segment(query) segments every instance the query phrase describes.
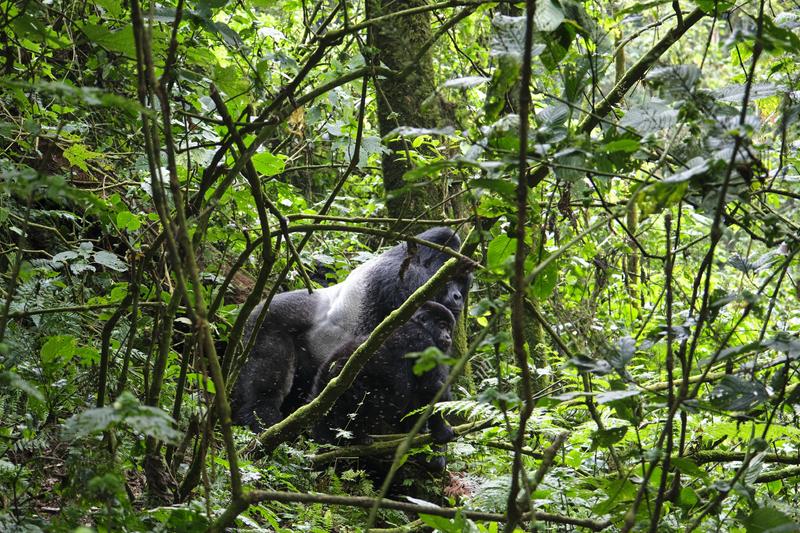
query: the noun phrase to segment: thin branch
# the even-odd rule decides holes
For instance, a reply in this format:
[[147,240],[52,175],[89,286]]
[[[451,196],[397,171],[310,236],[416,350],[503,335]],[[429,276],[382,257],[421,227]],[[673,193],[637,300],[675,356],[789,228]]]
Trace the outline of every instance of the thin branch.
[[[316,503],[354,507],[369,508],[375,505],[377,499],[366,497],[343,496],[323,494],[313,494],[255,490],[246,494],[247,503],[252,504],[268,501],[286,503],[304,503],[309,504]],[[380,501],[380,508],[398,510],[410,513],[432,515],[453,518],[459,513],[463,516],[475,520],[498,522],[505,522],[507,518],[503,514],[472,511],[461,509],[440,507],[433,505],[421,505],[384,499]],[[525,519],[534,519],[544,522],[586,528],[593,531],[602,531],[611,525],[610,521],[598,521],[570,517],[537,511],[524,516]]]
[[[526,347],[525,326],[526,315],[525,310],[526,283],[525,268],[528,246],[525,239],[527,226],[528,190],[526,179],[528,168],[527,152],[529,128],[529,112],[531,101],[530,92],[533,30],[536,7],[536,0],[526,0],[524,50],[519,95],[519,131],[518,182],[516,188],[516,222],[515,227],[516,247],[514,259],[514,274],[512,282],[513,291],[511,295],[511,329],[515,362],[521,373],[521,388],[522,404],[519,415],[519,425],[513,440],[515,449],[506,511],[508,519],[504,527],[506,533],[514,531],[521,518],[522,510],[521,505],[530,510],[531,488],[527,481],[527,475],[523,481],[522,449],[525,445],[527,423],[532,413],[535,402],[533,398],[533,385]],[[521,480],[525,489],[522,498],[518,493]]]

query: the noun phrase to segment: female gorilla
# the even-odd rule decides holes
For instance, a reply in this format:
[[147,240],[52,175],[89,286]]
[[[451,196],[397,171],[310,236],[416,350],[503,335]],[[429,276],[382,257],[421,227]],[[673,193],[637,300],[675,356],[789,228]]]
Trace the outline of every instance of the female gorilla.
[[[257,432],[276,423],[308,400],[315,375],[334,347],[370,333],[390,313],[397,308],[441,267],[450,256],[427,246],[411,246],[401,243],[358,267],[341,283],[309,293],[302,289],[276,295],[272,300],[261,328],[255,333],[256,339],[251,352],[239,375],[232,394],[233,419],[235,423],[248,426]],[[436,300],[447,308],[457,317],[462,310],[471,279],[469,274],[448,283]],[[419,234],[420,239],[457,249],[461,244],[458,237],[450,228],[436,227]],[[263,304],[254,309],[249,318],[245,338],[249,337]]]

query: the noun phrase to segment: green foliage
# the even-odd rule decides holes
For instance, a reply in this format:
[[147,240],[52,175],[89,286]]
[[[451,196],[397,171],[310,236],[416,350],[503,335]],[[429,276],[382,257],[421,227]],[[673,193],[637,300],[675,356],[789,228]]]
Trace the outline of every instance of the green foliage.
[[[244,356],[246,302],[264,272],[264,292],[306,288],[303,270],[317,283],[336,283],[391,242],[381,234],[359,234],[358,226],[412,233],[416,221],[443,219],[474,234],[475,283],[465,313],[464,346],[446,355],[433,348],[415,355],[415,374],[470,358],[452,388],[453,400],[435,407],[454,424],[475,424],[442,452],[424,444],[408,453],[392,494],[451,507],[505,515],[513,475],[529,476],[516,496],[523,509],[594,521],[612,530],[796,531],[800,522],[796,491],[800,388],[798,286],[798,69],[800,50],[797,9],[788,3],[656,2],[614,4],[535,0],[530,85],[522,82],[526,19],[523,4],[471,4],[414,14],[416,25],[434,24],[430,52],[436,79],[413,82],[439,89],[417,107],[420,120],[389,116],[391,135],[377,115],[375,81],[398,82],[362,22],[376,14],[364,4],[250,0],[146,3],[98,0],[82,3],[59,1],[0,3],[0,447],[0,531],[193,531],[208,528],[233,501],[231,441],[245,489],[376,497],[375,463],[364,457],[322,468],[312,460],[330,450],[294,434],[268,457],[257,455],[248,430],[224,428],[215,414],[223,392],[214,370],[235,371]],[[363,531],[368,512],[359,507],[265,501],[247,507],[229,527],[283,531]],[[504,524],[470,517],[381,511],[380,527],[429,527],[439,531],[499,531]],[[427,212],[408,212],[410,222],[388,223],[381,164],[400,157],[409,168],[392,200],[425,189]],[[449,473],[438,480],[413,471],[416,456],[445,456]],[[544,451],[564,431],[568,437],[546,465]],[[530,116],[521,117],[520,90],[531,89]],[[679,33],[671,28],[690,19],[695,5],[705,16]],[[519,473],[513,468],[517,435],[523,435]],[[512,297],[518,289],[525,301],[512,315]],[[517,208],[522,190],[526,192],[524,223]],[[518,248],[526,254],[521,273],[515,272]],[[402,27],[391,15],[375,27]],[[525,428],[519,427],[525,406],[533,408]],[[389,139],[403,148],[390,154]]]
[[75,415],[65,422],[65,435],[70,439],[80,439],[96,433],[106,431],[113,426],[124,424],[134,431],[172,444],[176,444],[181,434],[173,428],[173,420],[160,409],[140,404],[132,394],[125,392],[117,398],[111,406],[91,409]]

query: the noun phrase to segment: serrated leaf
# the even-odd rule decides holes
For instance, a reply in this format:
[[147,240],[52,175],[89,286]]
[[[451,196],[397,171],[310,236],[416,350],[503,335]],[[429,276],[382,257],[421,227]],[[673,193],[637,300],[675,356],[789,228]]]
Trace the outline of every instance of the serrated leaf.
[[629,336],[625,336],[617,340],[612,351],[607,358],[610,365],[617,370],[623,370],[635,355],[636,349],[636,340]]
[[678,110],[671,108],[662,102],[657,100],[653,100],[642,105],[634,107],[628,110],[619,122],[620,126],[632,129],[643,136],[663,130],[671,128],[677,124],[678,114]]
[[[508,56],[512,58],[517,62],[521,64],[525,45],[525,26],[526,22],[524,16],[516,17],[497,14],[493,17],[492,21],[493,33],[490,54],[494,57]],[[531,50],[531,56],[536,58],[546,47],[540,44],[533,44]],[[549,3],[550,0],[543,0]]]
[[563,125],[569,116],[570,110],[568,105],[558,102],[546,107],[537,113],[536,118],[539,123],[543,125]]
[[96,263],[116,271],[121,272],[127,271],[128,267],[117,255],[111,252],[101,250],[93,253],[93,259]]
[[96,271],[95,267],[91,265],[87,262],[83,260],[79,260],[81,261],[74,262],[70,264],[70,270],[73,274],[78,275],[82,274],[86,272],[94,272]]
[[762,507],[753,511],[746,519],[742,521],[747,533],[788,533],[800,531],[800,526],[788,516],[774,508],[766,507]]
[[251,160],[256,170],[261,174],[268,177],[274,176],[284,171],[285,165],[285,161],[281,158],[278,157],[267,151],[263,151],[254,155]]
[[535,27],[536,31],[549,32],[555,31],[561,24],[564,21],[565,17],[561,7],[550,0],[537,0],[534,18]]
[[102,154],[98,152],[91,151],[83,144],[75,143],[63,152],[63,156],[69,161],[72,166],[75,166],[88,173],[88,167],[86,163],[88,161],[98,159]]
[[112,405],[91,409],[74,415],[66,421],[64,427],[66,436],[71,439],[83,438],[92,434],[108,430],[114,424],[123,423],[140,433],[170,443],[175,443],[180,439],[180,434],[174,427],[174,420],[162,410],[155,407],[143,405],[128,391],[122,393]]
[[140,410],[142,414],[131,415],[124,418],[124,422],[132,428],[133,430],[166,442],[175,443],[179,442],[182,433],[173,428],[174,423],[171,417],[166,413],[163,410],[147,406],[141,406]]
[[78,253],[74,251],[69,250],[67,251],[61,252],[54,255],[51,262],[58,262],[65,263],[78,257]]
[[109,406],[91,409],[74,415],[65,422],[65,432],[68,438],[76,439],[85,437],[93,433],[105,431],[110,425],[118,420],[119,416],[113,407]]
[[702,75],[702,71],[695,65],[691,64],[686,64],[682,65],[670,65],[651,69],[646,76],[646,80],[651,86],[662,90],[662,95],[672,99],[678,99],[691,92],[698,83]]
[[709,397],[710,403],[715,407],[722,410],[737,411],[748,411],[768,400],[768,394],[765,386],[759,382],[747,380],[738,376],[728,375],[723,377],[719,384],[713,389]]
[[[716,100],[724,102],[739,103],[743,101],[746,85],[740,84],[726,87],[712,91]],[[783,90],[782,87],[773,83],[755,83],[750,86],[749,100],[753,101],[774,96]]]

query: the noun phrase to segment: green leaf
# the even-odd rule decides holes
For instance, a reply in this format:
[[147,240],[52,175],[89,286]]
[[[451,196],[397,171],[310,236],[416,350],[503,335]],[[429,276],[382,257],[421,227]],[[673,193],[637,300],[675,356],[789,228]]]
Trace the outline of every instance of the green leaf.
[[89,150],[84,144],[74,144],[63,152],[63,156],[69,161],[72,166],[76,166],[82,170],[88,173],[88,168],[86,161],[97,159],[103,155],[103,154]]
[[65,362],[72,358],[76,353],[77,339],[70,335],[56,335],[49,338],[41,348],[40,353],[43,365],[48,366],[53,363],[58,362]]
[[487,269],[493,272],[500,274],[504,273],[509,263],[515,254],[516,246],[516,239],[511,238],[503,234],[492,239],[488,246],[487,257]]
[[792,30],[776,25],[770,17],[766,16],[763,21],[763,32],[761,36],[761,42],[766,51],[775,53],[780,52],[789,52],[793,54],[800,53],[800,38]]
[[718,14],[726,13],[728,11],[735,5],[735,2],[724,0],[697,0],[696,3],[704,12],[710,15],[718,16]]
[[494,120],[498,118],[505,107],[508,93],[516,83],[520,74],[521,64],[515,56],[507,55],[501,55],[498,59],[498,64],[493,73],[486,95],[486,100],[484,106],[487,120]]
[[33,41],[45,44],[49,47],[55,49],[65,48],[73,44],[66,35],[57,33],[52,26],[47,24],[46,20],[39,20],[24,13],[10,21],[10,26],[19,37],[23,37]]
[[255,154],[252,158],[252,162],[256,170],[261,174],[268,177],[274,176],[284,171],[285,166],[285,162],[282,158],[278,157],[267,151],[266,151]]
[[633,107],[625,112],[625,114],[619,122],[620,126],[626,127],[634,130],[643,136],[666,129],[672,128],[677,122],[679,111],[670,107],[659,100],[651,100],[641,105]]
[[599,149],[607,153],[620,152],[636,152],[640,147],[640,141],[633,139],[618,139],[601,146]]
[[800,526],[788,516],[781,512],[773,508],[767,507],[762,507],[752,512],[746,519],[742,521],[746,529],[747,533],[787,533],[800,531]]
[[598,404],[603,404],[621,400],[635,396],[639,395],[641,391],[632,389],[630,390],[616,390],[599,393],[595,397]]
[[451,364],[456,363],[454,359],[443,353],[440,349],[435,346],[431,346],[420,352],[414,352],[406,354],[405,358],[415,360],[412,369],[414,374],[419,376],[443,364]]
[[688,184],[686,181],[677,183],[663,181],[644,187],[636,197],[636,202],[640,209],[640,214],[643,218],[651,214],[659,212],[680,202],[688,188]]
[[[559,279],[559,260],[553,260],[548,263],[546,267],[537,274],[533,279],[531,284],[528,289],[529,294],[535,299],[539,300],[543,300],[550,296],[557,284]],[[530,262],[526,261],[526,271],[531,271],[539,265],[535,265]],[[551,255],[544,251],[541,256],[542,262]]]
[[44,397],[40,391],[32,384],[25,380],[15,373],[10,371],[0,372],[0,385],[2,385],[3,390],[6,391],[10,388],[18,389],[29,396],[41,402],[44,402]]
[[209,11],[213,9],[217,9],[223,7],[227,4],[228,0],[199,0],[197,4],[199,10],[207,10]]
[[51,261],[54,263],[66,263],[70,261],[79,257],[79,255],[76,251],[69,250],[62,252],[60,252],[54,255]]
[[461,533],[461,529],[456,529],[452,521],[448,518],[436,515],[420,514],[419,516],[422,521],[427,525],[434,528],[438,531],[449,533]]
[[99,351],[95,348],[91,346],[81,346],[76,348],[75,353],[79,358],[80,364],[87,367],[99,363],[100,359],[100,355]]
[[599,375],[606,375],[612,371],[612,367],[607,361],[600,359],[594,359],[584,355],[579,354],[569,359],[569,364],[573,365],[579,370],[593,373]]
[[116,221],[117,225],[122,229],[129,231],[134,231],[138,230],[141,226],[141,222],[138,217],[129,211],[122,211],[117,214]]
[[728,375],[723,377],[719,384],[713,389],[709,397],[710,404],[719,409],[734,411],[747,411],[768,400],[768,394],[764,385],[757,381],[746,380],[738,376]]
[[537,0],[535,12],[535,29],[539,31],[548,32],[555,31],[561,24],[565,18],[564,14],[560,6],[555,3],[551,0]]
[[88,39],[98,45],[110,51],[123,54],[130,58],[136,58],[136,53],[133,29],[132,25],[128,25],[120,30],[113,31],[104,25],[86,24],[81,27],[81,30]]
[[700,468],[694,461],[685,457],[679,457],[675,456],[670,459],[673,466],[675,466],[680,472],[689,476],[704,479],[708,477],[705,471]]
[[119,419],[119,416],[113,407],[106,406],[101,408],[94,408],[72,416],[65,423],[65,432],[68,438],[82,438],[93,433],[104,431],[113,423]]
[[169,443],[177,443],[182,435],[174,427],[174,421],[167,413],[156,407],[141,405],[137,398],[125,390],[112,405],[88,410],[73,416],[65,422],[65,435],[71,439],[83,438],[92,434],[108,430],[113,424],[124,423],[135,431]]
[[511,181],[506,179],[488,178],[479,178],[470,181],[470,184],[475,187],[488,190],[507,198],[512,198],[516,191],[516,185]]
[[617,340],[614,344],[613,348],[607,356],[607,360],[612,367],[617,370],[623,370],[627,364],[631,361],[635,354],[637,348],[635,339],[629,336],[624,336]]
[[591,436],[592,442],[591,450],[595,450],[599,448],[607,448],[623,439],[629,428],[629,426],[622,426],[593,432]]
[[116,271],[121,272],[127,271],[128,267],[117,255],[111,252],[101,250],[94,253],[93,258],[96,263]]
[[774,96],[783,90],[783,88],[773,83],[755,83],[751,85],[740,84],[728,86],[714,91],[714,96],[717,100],[737,104],[741,103],[744,97],[745,91],[749,89],[748,97],[750,101],[753,101]]

